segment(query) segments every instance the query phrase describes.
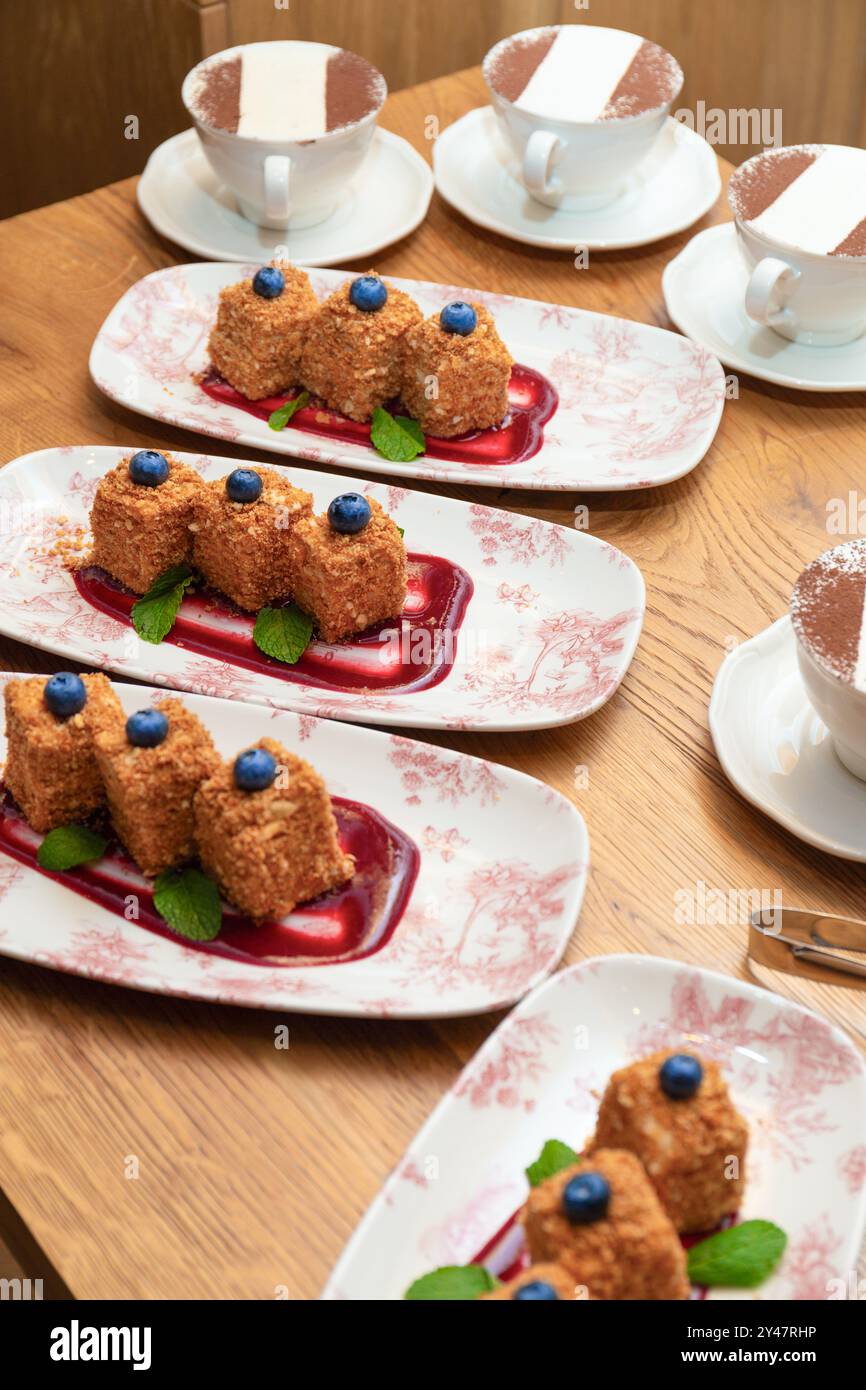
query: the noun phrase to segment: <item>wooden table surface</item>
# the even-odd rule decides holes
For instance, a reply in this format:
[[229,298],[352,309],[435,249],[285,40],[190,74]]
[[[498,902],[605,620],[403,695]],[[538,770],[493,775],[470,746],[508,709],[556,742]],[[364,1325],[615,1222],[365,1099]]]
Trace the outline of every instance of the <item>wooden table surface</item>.
[[[28,1274],[50,1276],[77,1297],[269,1297],[282,1285],[292,1299],[316,1296],[351,1230],[414,1133],[498,1020],[493,1016],[429,1024],[292,1017],[290,1049],[273,1046],[277,1015],[148,996],[0,959],[0,1227],[19,1248],[30,1241]],[[660,489],[587,496],[484,490],[483,501],[570,525],[577,500],[589,503],[591,531],[625,550],[641,567],[649,590],[646,624],[635,660],[619,692],[599,714],[571,727],[525,734],[421,735],[532,773],[576,800],[589,825],[593,860],[585,905],[566,957],[569,962],[613,951],[652,953],[743,975],[746,928],[676,925],[675,894],[701,883],[718,888],[782,890],[786,901],[841,912],[862,910],[864,869],[815,852],[743,802],[719,768],[707,731],[707,705],[713,678],[730,644],[751,637],[781,614],[799,568],[827,545],[826,503],[862,486],[866,436],[862,397],[796,394],[742,378],[706,460],[685,479]],[[130,444],[229,453],[231,448],[132,415],[101,396],[87,376],[88,349],[104,316],[129,285],[151,270],[189,257],[154,234],[137,209],[134,179],[0,224],[6,302],[0,344],[0,434],[3,463],[31,450],[70,443]],[[637,251],[591,255],[589,269],[575,270],[571,257],[522,247],[476,229],[434,196],[428,219],[414,235],[377,257],[378,270],[580,306],[668,327],[660,285],[661,270],[692,233]],[[485,99],[479,74],[472,70],[391,96],[382,121],[430,157],[424,119],[435,113],[442,127]],[[60,663],[23,645],[1,641],[0,658],[8,668],[44,672]],[[588,768],[588,788],[574,790],[577,766]],[[138,1178],[126,1177],[130,1156],[138,1158]],[[706,222],[728,216],[721,204]]]

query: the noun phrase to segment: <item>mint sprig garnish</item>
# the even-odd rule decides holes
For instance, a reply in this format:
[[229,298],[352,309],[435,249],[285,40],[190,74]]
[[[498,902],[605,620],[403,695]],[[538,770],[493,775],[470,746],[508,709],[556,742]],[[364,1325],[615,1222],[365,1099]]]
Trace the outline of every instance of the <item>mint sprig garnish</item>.
[[37,862],[40,867],[51,872],[61,872],[80,864],[98,860],[106,852],[107,838],[84,826],[71,824],[53,829],[44,838],[37,852]]
[[426,446],[425,436],[420,425],[416,420],[402,416],[393,417],[384,407],[377,407],[373,412],[371,430],[371,442],[378,453],[389,461],[400,462],[410,462],[425,452]]
[[787,1241],[786,1233],[774,1223],[763,1220],[750,1220],[721,1231],[688,1249],[688,1276],[692,1283],[709,1286],[753,1287],[763,1282],[776,1267],[784,1251]]
[[310,642],[312,636],[313,622],[311,617],[294,604],[279,608],[264,607],[258,613],[253,633],[253,639],[257,647],[268,656],[287,664],[294,664],[300,659]]
[[285,428],[297,412],[308,404],[310,399],[310,392],[305,390],[300,392],[298,396],[288,401],[271,413],[268,419],[268,427],[278,432]]
[[222,908],[216,884],[198,868],[188,868],[180,870],[169,870],[159,875],[154,883],[153,902],[157,911],[174,931],[190,940],[209,941],[217,937],[221,928]]
[[158,577],[143,596],[132,605],[131,616],[135,630],[144,641],[157,644],[170,632],[187,589],[195,577],[189,566],[182,564],[171,567]]
[[407,1301],[463,1301],[476,1299],[483,1293],[491,1292],[499,1286],[500,1281],[481,1265],[444,1266],[416,1279],[403,1296]]
[[539,1158],[529,1165],[525,1170],[530,1186],[535,1187],[562,1170],[580,1162],[580,1155],[566,1143],[557,1139],[550,1139],[544,1144]]

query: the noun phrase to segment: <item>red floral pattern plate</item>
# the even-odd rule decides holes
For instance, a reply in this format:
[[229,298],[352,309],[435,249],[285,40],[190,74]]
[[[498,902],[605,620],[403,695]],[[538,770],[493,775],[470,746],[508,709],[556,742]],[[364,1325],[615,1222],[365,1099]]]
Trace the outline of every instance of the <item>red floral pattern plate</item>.
[[[532,301],[462,287],[395,278],[392,283],[412,294],[426,315],[439,311],[449,299],[472,299],[488,307],[519,369],[512,379],[512,419],[503,427],[453,441],[433,441],[429,453],[408,464],[384,460],[368,443],[367,430],[319,411],[299,416],[282,432],[271,431],[264,419],[203,389],[198,378],[208,370],[207,342],[220,290],[256,268],[210,262],[175,266],[149,274],[125,292],[102,325],[91,352],[90,371],[97,386],[116,401],[141,414],[248,447],[270,450],[303,459],[401,476],[496,487],[611,491],[663,485],[688,473],[705,456],[719,427],[724,401],[724,373],[718,360],[688,339],[664,329],[575,308]],[[313,289],[322,300],[347,278],[343,271],[317,269],[310,272]]]
[[[812,1300],[849,1297],[866,1220],[866,1063],[845,1035],[812,1012],[753,985],[675,961],[622,954],[585,961],[550,978],[507,1017],[468,1064],[411,1145],[351,1238],[324,1292],[325,1299],[398,1300],[415,1277],[439,1265],[471,1262],[509,1222],[527,1193],[524,1171],[548,1138],[561,1138],[579,1150],[593,1129],[600,1095],[613,1069],[661,1047],[688,1045],[716,1060],[724,1070],[735,1102],[750,1124],[746,1195],[740,1217],[775,1220],[788,1234],[787,1250],[774,1275],[757,1290],[710,1289],[708,1297]],[[505,1243],[497,1250],[502,1261],[514,1260],[515,1249]]]
[[[171,637],[157,646],[139,641],[127,617],[132,598],[83,573],[77,582],[59,553],[66,540],[86,530],[98,479],[136,446],[124,448],[73,446],[27,455],[4,467],[0,480],[0,576],[0,632],[87,664],[160,685],[251,701],[323,717],[417,728],[530,729],[568,723],[592,714],[611,697],[628,669],[641,630],[645,597],[641,572],[622,552],[584,532],[509,513],[384,485],[300,469],[284,470],[295,484],[313,493],[317,512],[344,490],[360,490],[377,499],[403,528],[412,563],[410,595],[402,620],[354,643],[314,644],[296,668],[265,660],[252,642],[252,619],[197,596],[186,599]],[[226,475],[239,460],[178,454],[208,480]]]
[[[234,701],[186,696],[185,703],[201,718],[225,758],[267,734],[313,763],[336,801],[341,830],[345,812],[362,814],[398,851],[393,874],[395,894],[375,893],[395,919],[384,924],[385,933],[343,961],[327,958],[251,959],[250,928],[233,922],[218,951],[190,944],[149,924],[149,887],[132,864],[115,856],[91,867],[82,880],[43,873],[6,851],[6,826],[0,839],[0,954],[141,990],[242,1005],[324,1014],[422,1018],[468,1014],[501,1008],[517,1000],[556,966],[576,923],[584,892],[589,850],[584,820],[572,804],[548,786],[510,769],[399,737]],[[266,929],[272,939],[306,936],[343,930],[339,893]],[[115,684],[124,709],[129,713],[166,696],[156,688]],[[140,903],[139,920],[131,920],[111,906],[133,894]],[[345,840],[368,869],[373,853],[362,842]],[[93,900],[96,889],[122,882],[124,891]],[[27,848],[27,837],[15,826],[15,846]],[[526,825],[534,827],[531,853],[527,852]]]

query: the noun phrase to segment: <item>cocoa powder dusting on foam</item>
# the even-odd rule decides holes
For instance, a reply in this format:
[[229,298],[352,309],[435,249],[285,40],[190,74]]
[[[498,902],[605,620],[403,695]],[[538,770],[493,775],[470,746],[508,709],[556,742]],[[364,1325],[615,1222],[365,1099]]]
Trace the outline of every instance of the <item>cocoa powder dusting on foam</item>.
[[856,539],[825,552],[804,570],[795,586],[791,602],[792,621],[800,639],[822,666],[839,679],[851,682],[857,669],[866,585],[866,539]]
[[559,31],[556,27],[544,30],[529,38],[519,38],[505,44],[499,51],[491,63],[487,75],[488,79],[495,90],[509,101],[516,101],[553,45]]
[[240,102],[242,57],[238,55],[203,69],[193,100],[196,112],[206,124],[234,134],[237,130],[240,118]]
[[831,253],[835,256],[866,257],[866,218],[864,218]]
[[326,129],[330,131],[357,122],[382,103],[385,93],[384,79],[375,67],[361,56],[346,50],[340,50],[329,58],[327,65],[326,86]]
[[611,96],[599,119],[610,120],[651,111],[674,99],[682,84],[683,75],[679,65],[672,55],[655,43],[644,40]]
[[808,168],[813,164],[823,148],[818,146],[800,146],[777,151],[770,151],[755,156],[735,171],[731,179],[729,193],[731,204],[736,216],[747,222],[758,217]]

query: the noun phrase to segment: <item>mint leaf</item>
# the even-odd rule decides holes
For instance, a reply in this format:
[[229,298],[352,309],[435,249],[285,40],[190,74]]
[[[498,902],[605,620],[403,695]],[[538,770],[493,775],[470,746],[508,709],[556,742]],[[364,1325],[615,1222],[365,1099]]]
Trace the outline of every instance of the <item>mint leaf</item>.
[[419,455],[425,453],[426,444],[424,435],[419,423],[413,419],[401,416],[395,417],[382,407],[378,407],[373,411],[370,441],[378,453],[388,460],[398,462],[411,462]]
[[310,397],[310,391],[304,390],[296,397],[284,403],[285,404],[272,412],[268,419],[268,427],[276,431],[280,431],[285,427],[297,412],[309,403]]
[[170,632],[187,589],[195,575],[189,566],[181,564],[171,567],[158,577],[144,595],[132,606],[131,617],[135,630],[144,641],[157,644]]
[[84,826],[71,824],[53,829],[44,838],[37,852],[37,861],[40,867],[52,872],[60,872],[80,864],[100,859],[108,846],[106,838]]
[[531,1187],[535,1187],[563,1169],[580,1162],[580,1155],[565,1142],[552,1138],[545,1143],[538,1159],[529,1165],[525,1171]]
[[253,633],[253,639],[258,648],[267,655],[287,664],[294,664],[300,659],[310,642],[312,636],[313,624],[311,617],[294,604],[279,608],[264,607],[258,613]]
[[182,870],[169,870],[159,875],[155,881],[153,895],[154,906],[160,915],[178,934],[194,941],[209,941],[215,939],[221,929],[222,909],[216,884],[199,869],[187,868]]
[[778,1264],[787,1243],[787,1237],[784,1231],[772,1222],[760,1220],[750,1220],[718,1232],[688,1250],[688,1275],[693,1283],[708,1286],[754,1287],[764,1281]]
[[478,1265],[442,1267],[416,1280],[405,1293],[404,1298],[410,1301],[462,1301],[475,1299],[483,1293],[491,1292],[499,1286],[500,1281],[482,1266]]

